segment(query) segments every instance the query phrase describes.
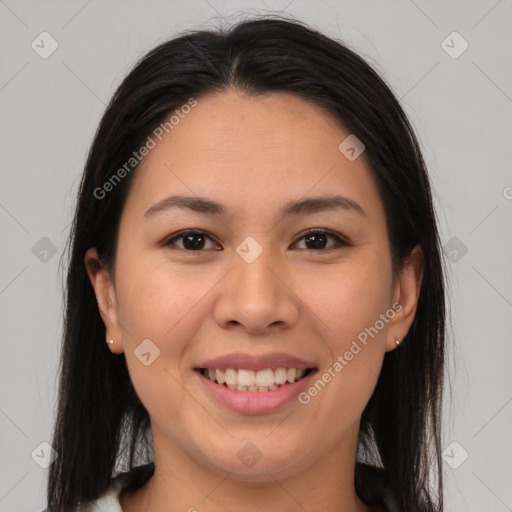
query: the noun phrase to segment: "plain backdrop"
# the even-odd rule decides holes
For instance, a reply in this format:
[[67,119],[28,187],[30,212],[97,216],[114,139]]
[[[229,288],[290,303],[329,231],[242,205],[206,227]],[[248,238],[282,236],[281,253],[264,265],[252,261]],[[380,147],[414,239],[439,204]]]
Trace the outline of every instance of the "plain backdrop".
[[167,1],[59,1],[45,2],[0,0],[0,120],[1,136],[0,227],[1,231],[0,302],[1,313],[0,400],[0,511],[41,511],[46,505],[45,493],[48,470],[38,463],[50,438],[55,405],[62,316],[62,273],[58,268],[72,216],[74,199],[87,151],[106,103],[135,60],[155,45],[186,29],[230,25],[246,15],[285,12],[344,42],[360,53],[382,74],[400,98],[419,137],[432,180],[450,281],[451,330],[443,441],[447,512],[501,512],[512,510],[512,373],[510,369],[512,358],[512,170],[512,4],[510,0],[450,1],[396,0],[392,1],[298,0],[255,2],[211,0]]

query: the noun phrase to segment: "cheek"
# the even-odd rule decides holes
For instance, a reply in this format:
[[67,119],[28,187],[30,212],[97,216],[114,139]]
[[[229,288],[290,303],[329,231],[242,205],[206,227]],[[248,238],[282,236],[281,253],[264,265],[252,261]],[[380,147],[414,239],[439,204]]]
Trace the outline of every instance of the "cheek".
[[[303,295],[308,298],[305,302],[315,314],[315,331],[320,335],[329,355],[322,368],[303,398],[304,407],[313,407],[319,420],[315,425],[330,423],[335,419],[331,435],[336,436],[360,417],[375,388],[385,353],[385,338],[390,317],[385,316],[389,306],[390,277],[383,265],[377,263],[378,258],[365,258],[361,257],[330,271],[324,275],[316,275],[313,291]],[[383,322],[381,314],[386,318]]]
[[[329,346],[334,357],[348,350],[352,341],[357,339],[359,334],[374,325],[389,306],[391,283],[390,276],[386,267],[370,254],[361,254],[361,256],[353,258],[338,265],[334,265],[325,272],[318,272],[309,283],[314,282],[314,286],[304,287],[304,282],[302,295],[304,302],[314,313],[322,336]],[[385,334],[386,328],[381,329],[379,334]]]
[[142,252],[136,255],[135,252],[125,251],[124,258],[119,260],[118,269],[118,318],[127,332],[127,338],[131,344],[146,338],[154,339],[163,348],[164,340],[172,339],[174,347],[179,339],[174,335],[182,330],[188,323],[183,321],[188,316],[194,316],[194,306],[202,295],[206,293],[208,284],[204,279],[200,280],[198,272],[183,272],[170,265]]
[[168,265],[158,264],[142,256],[135,258],[125,257],[124,261],[119,261],[118,270],[118,318],[123,334],[123,346],[130,377],[137,394],[152,418],[159,423],[165,424],[172,417],[177,417],[180,412],[194,406],[180,384],[186,372],[191,371],[184,363],[184,355],[198,329],[197,316],[205,313],[200,300],[213,285],[214,279],[199,279],[198,273],[191,272],[185,275]]

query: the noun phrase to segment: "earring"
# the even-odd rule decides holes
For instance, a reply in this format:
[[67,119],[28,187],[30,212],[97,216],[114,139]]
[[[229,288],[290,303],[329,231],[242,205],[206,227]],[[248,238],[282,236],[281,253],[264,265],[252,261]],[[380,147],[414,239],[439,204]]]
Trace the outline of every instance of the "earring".
[[397,338],[395,341],[397,346],[401,345],[400,344],[400,342]]
[[107,342],[109,345],[113,345],[114,344],[114,340],[112,338],[111,340],[107,340]]

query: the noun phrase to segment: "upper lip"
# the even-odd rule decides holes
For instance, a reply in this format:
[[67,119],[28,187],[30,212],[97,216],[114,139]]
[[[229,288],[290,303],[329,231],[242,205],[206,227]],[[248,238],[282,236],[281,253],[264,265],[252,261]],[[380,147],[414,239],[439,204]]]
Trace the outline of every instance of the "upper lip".
[[248,353],[237,352],[232,353],[206,360],[196,366],[196,370],[203,368],[212,369],[225,369],[229,368],[236,369],[244,369],[256,371],[271,368],[290,368],[305,369],[316,368],[315,363],[281,352],[276,352],[259,355],[252,355]]

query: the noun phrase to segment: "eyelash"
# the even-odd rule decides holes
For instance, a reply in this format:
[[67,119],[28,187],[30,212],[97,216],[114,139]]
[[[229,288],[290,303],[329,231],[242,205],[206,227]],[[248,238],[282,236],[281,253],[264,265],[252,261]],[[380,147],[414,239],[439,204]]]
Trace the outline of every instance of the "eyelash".
[[[324,249],[300,249],[309,252],[322,252],[324,253],[345,247],[352,246],[346,240],[336,233],[329,230],[317,228],[311,228],[301,235],[294,244],[308,236],[319,234],[329,236],[336,239],[338,245]],[[174,250],[181,250],[190,253],[199,252],[203,252],[208,249],[193,250],[176,247],[172,248],[173,244],[176,240],[181,239],[189,235],[203,235],[216,243],[205,231],[190,229],[181,231],[169,237],[160,245],[171,248]]]

